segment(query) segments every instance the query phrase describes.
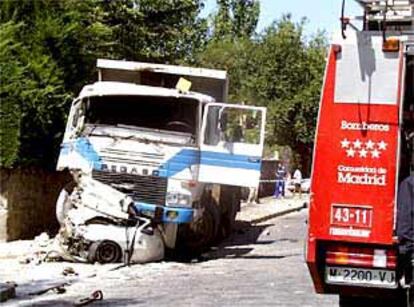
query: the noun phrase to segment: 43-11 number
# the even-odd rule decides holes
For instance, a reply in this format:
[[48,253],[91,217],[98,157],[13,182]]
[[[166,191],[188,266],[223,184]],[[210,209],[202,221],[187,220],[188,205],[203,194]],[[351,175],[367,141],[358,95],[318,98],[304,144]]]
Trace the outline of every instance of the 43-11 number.
[[349,221],[354,222],[358,224],[367,224],[368,222],[368,211],[363,209],[355,209],[351,212],[350,208],[336,208],[335,211],[334,218],[337,222],[346,223],[351,222]]

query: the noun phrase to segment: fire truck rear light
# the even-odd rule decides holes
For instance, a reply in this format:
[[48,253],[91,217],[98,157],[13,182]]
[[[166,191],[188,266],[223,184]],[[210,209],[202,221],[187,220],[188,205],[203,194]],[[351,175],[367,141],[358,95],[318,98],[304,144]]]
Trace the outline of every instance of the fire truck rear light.
[[397,267],[397,251],[395,250],[387,250],[386,255],[387,253],[387,268],[394,269]]
[[390,269],[395,269],[397,266],[397,256],[387,256],[387,262],[386,267]]
[[373,267],[373,257],[372,255],[360,254],[349,253],[339,252],[332,252],[328,251],[326,260],[327,264],[334,265],[347,265],[359,267]]
[[331,247],[326,252],[326,264],[331,265],[346,265],[364,268],[383,268],[394,269],[396,268],[397,260],[396,252],[382,249],[359,248],[337,247]]
[[396,38],[387,38],[383,43],[383,44],[382,48],[383,52],[398,52],[400,47],[400,40]]

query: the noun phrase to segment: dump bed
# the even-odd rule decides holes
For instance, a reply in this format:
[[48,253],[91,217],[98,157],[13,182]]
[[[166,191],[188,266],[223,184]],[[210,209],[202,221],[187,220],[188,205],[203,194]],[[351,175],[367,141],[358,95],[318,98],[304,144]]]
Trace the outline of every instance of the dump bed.
[[175,88],[180,77],[187,79],[192,83],[190,90],[211,96],[217,101],[226,102],[227,98],[228,84],[227,75],[226,71],[201,68],[196,68],[181,66],[158,64],[139,62],[98,59],[97,62],[99,81],[112,81],[129,82],[144,85],[156,86],[170,88]]

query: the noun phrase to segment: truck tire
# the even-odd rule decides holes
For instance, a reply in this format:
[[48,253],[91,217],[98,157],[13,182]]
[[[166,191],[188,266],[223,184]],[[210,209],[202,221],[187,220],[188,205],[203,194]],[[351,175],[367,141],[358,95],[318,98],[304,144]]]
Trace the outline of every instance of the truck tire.
[[234,228],[236,219],[237,212],[239,211],[240,205],[240,198],[239,193],[233,193],[231,199],[231,205],[226,212],[225,212],[221,215],[220,226],[219,240],[224,239],[230,236]]
[[177,246],[180,250],[196,254],[201,252],[212,244],[215,240],[217,236],[219,228],[220,220],[220,215],[219,211],[217,207],[213,201],[209,201],[204,204],[204,209],[203,216],[198,220],[190,224],[184,225],[179,228],[179,238]]

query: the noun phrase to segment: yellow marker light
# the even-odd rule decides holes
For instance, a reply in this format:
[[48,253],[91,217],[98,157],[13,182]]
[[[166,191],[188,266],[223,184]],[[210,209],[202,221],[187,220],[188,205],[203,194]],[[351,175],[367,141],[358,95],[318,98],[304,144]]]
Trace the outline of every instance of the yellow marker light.
[[184,93],[189,91],[191,87],[192,83],[188,80],[182,77],[181,76],[176,85],[176,89]]
[[342,253],[338,252],[336,255],[335,260],[337,264],[341,264],[343,265],[348,264],[349,260],[348,255],[346,253]]
[[172,220],[176,219],[178,217],[178,213],[174,211],[168,211],[167,213],[167,217]]
[[382,48],[383,52],[398,52],[400,47],[400,40],[396,38],[392,38],[391,36],[391,38],[387,38],[383,43],[383,44]]

